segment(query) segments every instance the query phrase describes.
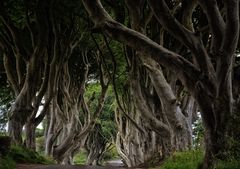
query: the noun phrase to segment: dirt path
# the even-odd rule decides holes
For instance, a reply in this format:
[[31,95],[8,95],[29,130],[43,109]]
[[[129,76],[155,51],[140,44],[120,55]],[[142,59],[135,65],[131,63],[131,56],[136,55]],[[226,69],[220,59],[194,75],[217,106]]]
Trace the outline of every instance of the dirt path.
[[40,164],[38,164],[40,165],[36,164],[17,164],[16,169],[35,169],[37,167],[44,166]]
[[[81,166],[73,165],[75,166],[69,165],[40,165],[36,164],[38,165],[28,164],[18,164],[16,168],[17,169],[131,169],[129,168],[120,167],[108,166],[103,166],[105,167],[97,166]],[[139,168],[135,168],[133,169],[137,169]]]

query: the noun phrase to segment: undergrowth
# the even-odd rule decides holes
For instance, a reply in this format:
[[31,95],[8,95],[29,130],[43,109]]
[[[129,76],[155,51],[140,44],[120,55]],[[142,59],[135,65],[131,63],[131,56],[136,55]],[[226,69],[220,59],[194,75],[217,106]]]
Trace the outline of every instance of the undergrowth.
[[158,168],[162,169],[196,169],[197,166],[201,163],[203,155],[202,151],[198,150],[191,150],[193,151],[179,152],[175,152],[170,158],[165,161],[161,167]]
[[83,165],[86,163],[87,159],[87,152],[84,150],[81,151],[77,154],[74,156],[74,164],[78,164]]
[[27,149],[19,146],[12,146],[7,154],[7,155],[0,157],[0,169],[14,169],[16,165],[16,163],[20,163],[37,164],[53,164],[54,162],[52,159],[44,157],[38,153],[32,150]]
[[0,157],[0,169],[14,169],[16,165],[15,161],[10,157],[8,156],[4,156],[6,157]]
[[240,169],[240,161],[235,159],[231,159],[233,160],[218,161],[217,164],[216,169]]
[[53,160],[49,159],[48,159],[45,157],[44,157],[38,153],[32,150],[27,149],[19,146],[12,146],[9,153],[8,153],[11,158],[18,163],[31,163],[46,164],[53,163]]
[[[200,165],[203,160],[203,152],[200,150],[191,150],[193,151],[180,152],[176,152],[169,158],[159,167],[153,168],[156,169],[197,169]],[[240,169],[240,161],[236,159],[229,157],[229,159],[227,159],[224,161],[217,161],[217,163],[215,169]]]

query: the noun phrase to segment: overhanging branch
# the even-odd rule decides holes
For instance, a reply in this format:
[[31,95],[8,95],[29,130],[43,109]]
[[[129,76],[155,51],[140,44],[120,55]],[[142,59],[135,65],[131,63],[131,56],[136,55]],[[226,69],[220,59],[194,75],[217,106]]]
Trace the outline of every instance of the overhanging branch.
[[222,17],[216,1],[217,0],[198,0],[201,6],[204,10],[207,16],[209,25],[210,27],[213,38],[213,50],[216,50],[220,48],[221,46],[222,41],[224,34],[225,25],[224,21]]
[[196,81],[196,79],[191,79],[192,78],[197,77],[201,74],[199,70],[190,62],[176,53],[170,51],[156,43],[147,37],[140,33],[130,29],[119,23],[113,20],[105,10],[101,4],[100,0],[83,0],[84,5],[92,19],[96,26],[94,27],[101,28],[102,32],[115,40],[116,40],[128,45],[137,50],[149,56],[153,56],[159,62],[170,69],[176,72],[180,72],[183,76],[189,78],[192,80]]

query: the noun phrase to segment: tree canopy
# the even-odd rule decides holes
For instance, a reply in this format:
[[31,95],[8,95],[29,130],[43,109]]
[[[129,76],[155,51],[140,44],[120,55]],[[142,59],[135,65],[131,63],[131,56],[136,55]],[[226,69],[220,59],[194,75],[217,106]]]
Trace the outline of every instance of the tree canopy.
[[[44,120],[45,153],[54,157],[59,163],[72,164],[73,156],[84,147],[88,153],[88,164],[98,164],[102,155],[110,144],[114,142],[119,155],[128,167],[137,166],[149,166],[152,161],[161,161],[172,155],[174,151],[190,150],[193,146],[193,130],[192,125],[198,117],[197,112],[200,112],[204,131],[205,156],[202,165],[198,167],[204,169],[214,168],[216,160],[227,158],[228,153],[238,146],[229,144],[229,138],[240,139],[234,131],[239,132],[240,92],[239,21],[239,0],[211,0],[207,1],[199,0],[188,1],[184,0],[128,0],[116,2],[105,0],[59,1],[55,0],[17,1],[8,0],[3,2],[0,8],[0,104],[1,124],[5,124],[8,119],[9,133],[13,144],[25,145],[32,149],[36,149],[36,127]],[[21,138],[25,127],[26,139]]]

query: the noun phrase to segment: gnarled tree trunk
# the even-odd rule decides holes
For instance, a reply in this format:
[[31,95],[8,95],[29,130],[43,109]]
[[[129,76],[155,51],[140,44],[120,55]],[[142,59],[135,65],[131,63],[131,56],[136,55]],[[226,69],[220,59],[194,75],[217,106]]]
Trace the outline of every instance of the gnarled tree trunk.
[[[100,3],[100,0],[83,0],[86,9],[94,22],[96,30],[101,30],[104,34],[133,48],[145,55],[150,57],[163,66],[179,75],[179,78],[197,102],[200,108],[206,134],[205,141],[206,148],[204,161],[201,169],[214,168],[214,163],[217,159],[221,159],[224,154],[226,149],[220,147],[226,147],[226,138],[229,119],[233,113],[232,80],[232,72],[236,49],[239,37],[239,0],[226,1],[224,6],[219,5],[216,0],[210,1],[191,1],[190,5],[184,5],[180,6],[186,15],[182,15],[184,22],[176,19],[165,0],[147,0],[148,4],[154,15],[158,21],[173,37],[181,42],[191,53],[193,60],[188,60],[176,52],[171,51],[156,43],[143,34],[128,28],[121,24],[113,20]],[[207,49],[203,43],[202,38],[194,30],[186,29],[185,24],[192,20],[193,12],[197,2],[200,3],[201,7],[205,12],[208,20],[207,26],[209,27],[209,41],[210,45]],[[221,13],[222,7],[226,12],[225,18]],[[135,5],[139,5],[138,2],[134,2]],[[205,30],[198,30],[201,32]]]
[[[37,93],[40,92],[41,94],[41,88],[43,85],[42,81],[43,73],[41,67],[44,63],[44,59],[46,58],[46,52],[48,36],[49,24],[47,18],[48,16],[44,14],[48,10],[48,6],[46,1],[42,1],[32,5],[38,6],[34,12],[33,11],[35,19],[34,28],[30,22],[27,10],[30,10],[24,8],[26,13],[27,23],[23,24],[24,28],[16,26],[14,20],[10,14],[5,9],[1,9],[1,25],[4,25],[5,32],[9,32],[8,36],[2,34],[1,39],[4,45],[4,64],[8,79],[14,92],[16,97],[11,109],[9,116],[9,134],[12,138],[12,144],[22,144],[22,130],[27,120],[33,113],[35,108],[34,105],[34,101],[38,99]],[[29,39],[28,43],[25,39]],[[36,35],[32,33],[35,31]],[[27,7],[29,5],[25,4]]]

